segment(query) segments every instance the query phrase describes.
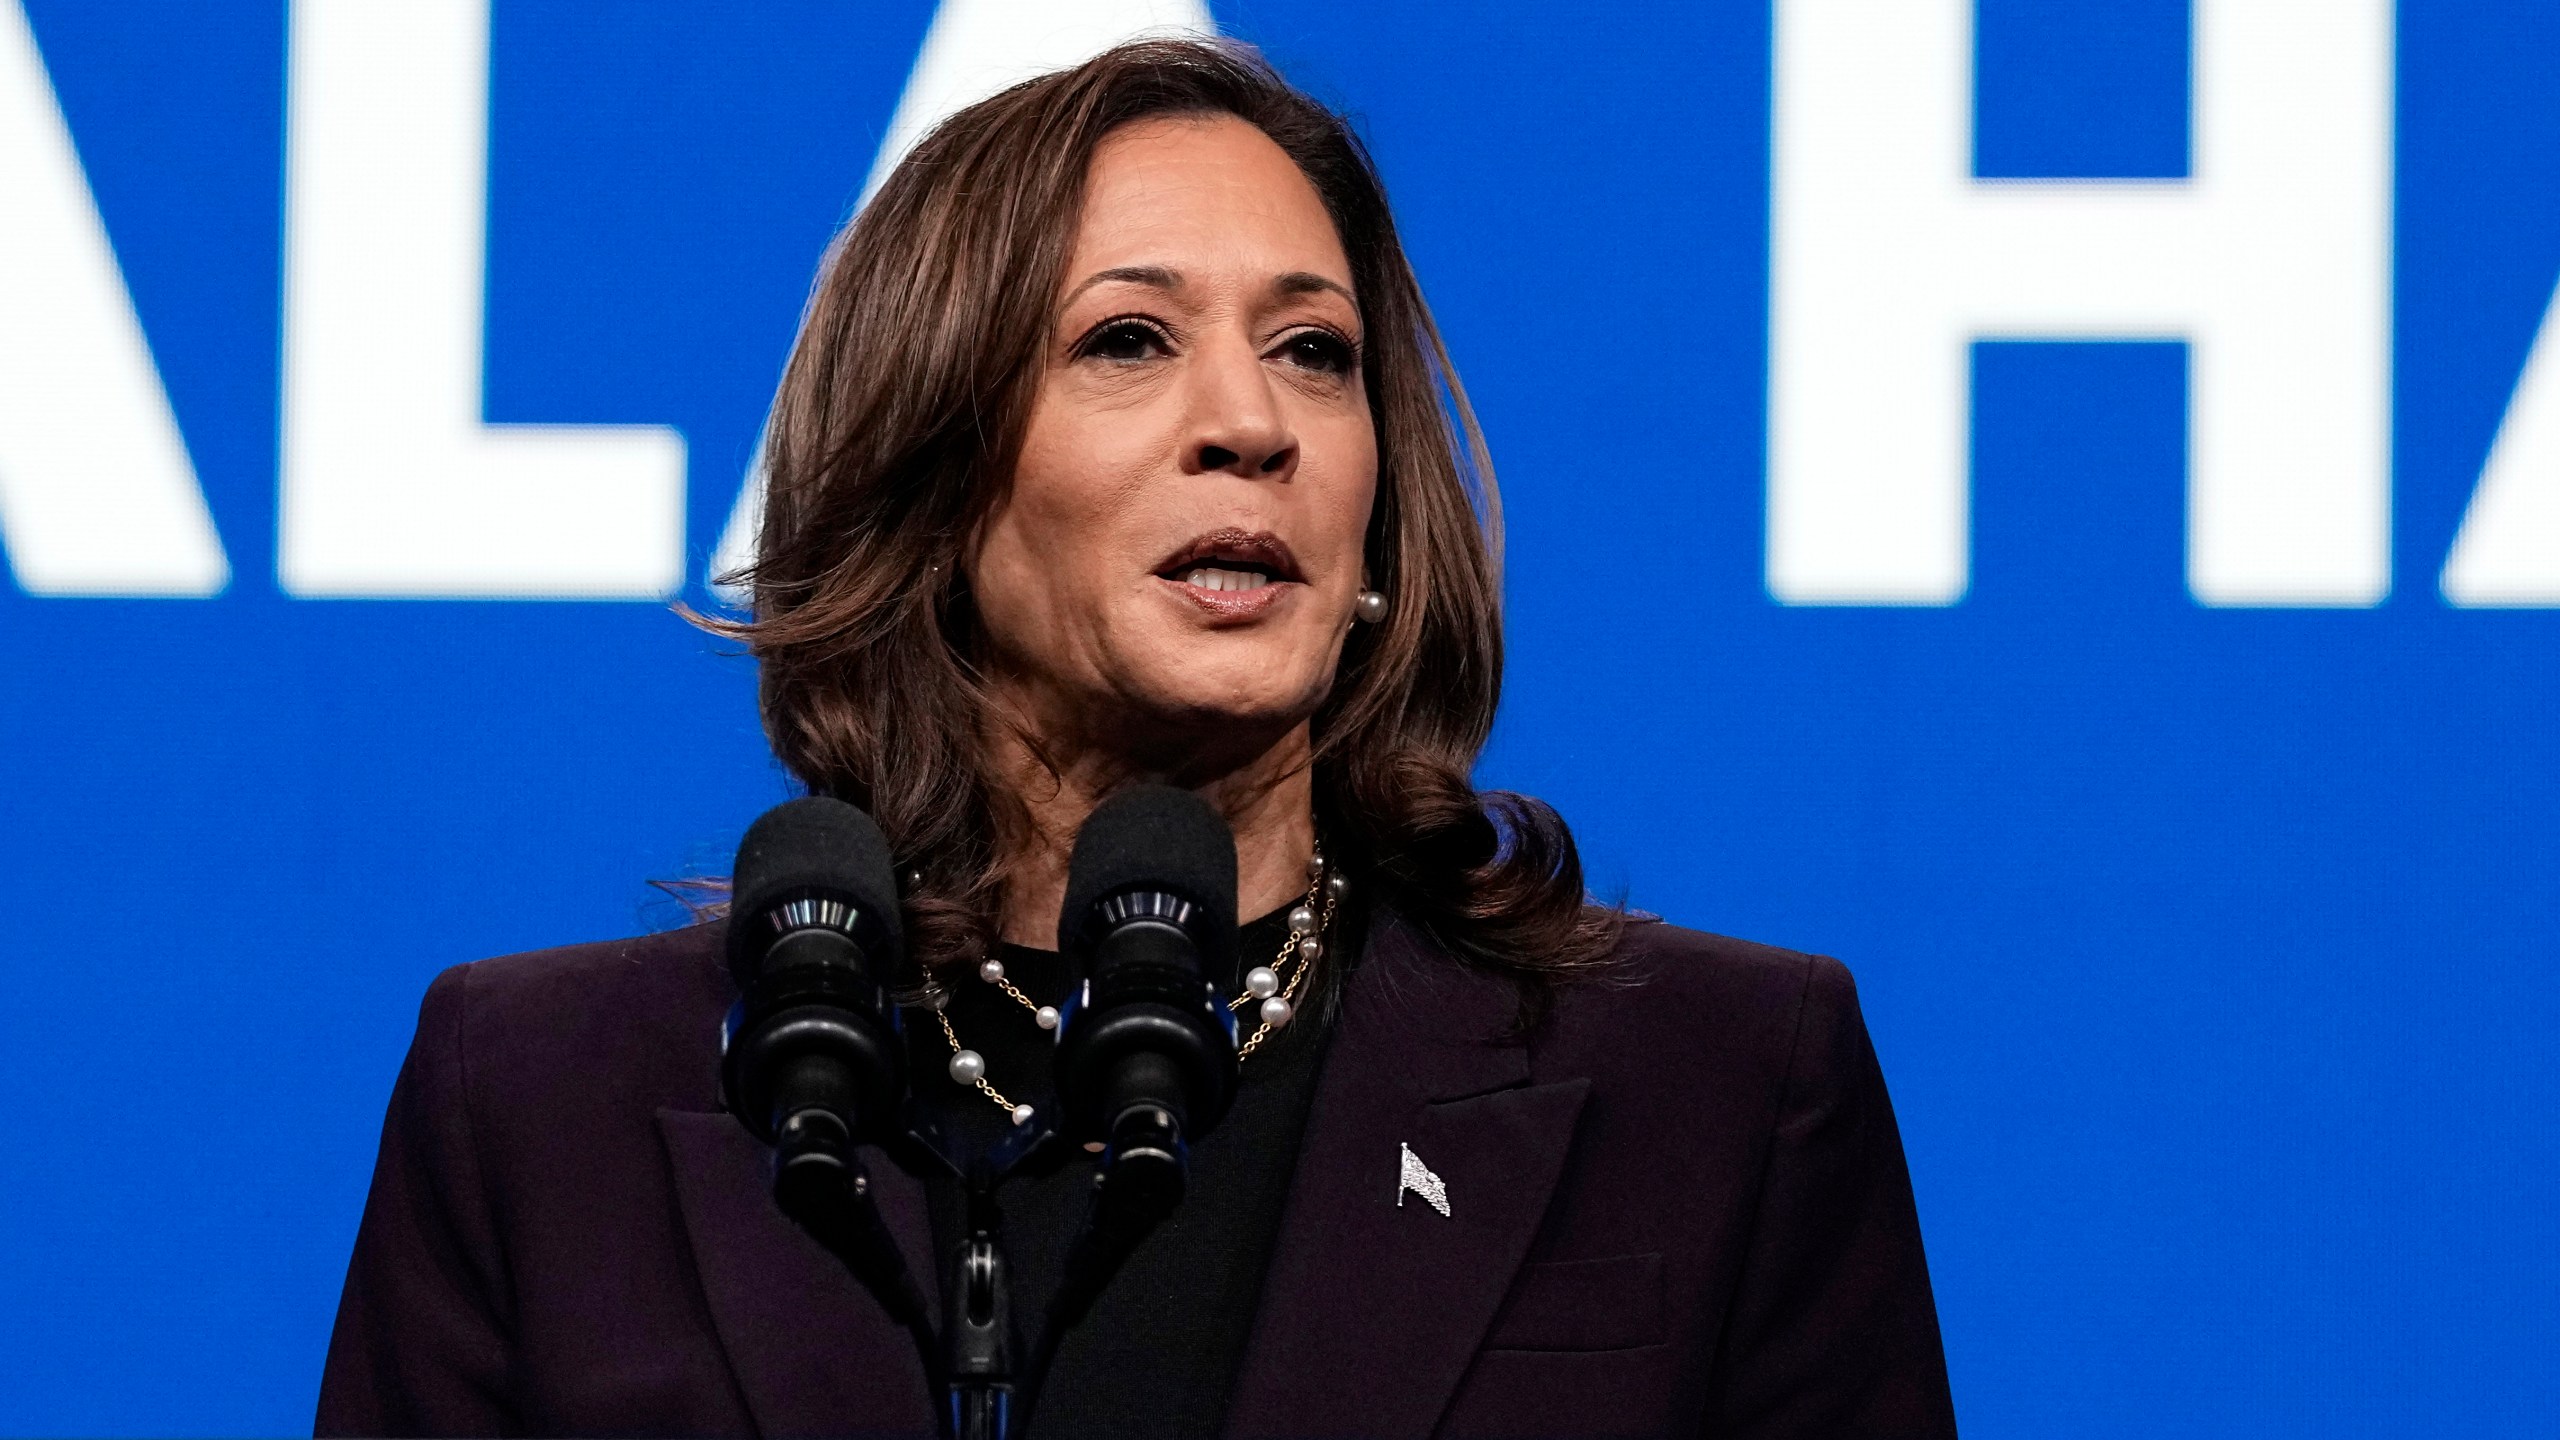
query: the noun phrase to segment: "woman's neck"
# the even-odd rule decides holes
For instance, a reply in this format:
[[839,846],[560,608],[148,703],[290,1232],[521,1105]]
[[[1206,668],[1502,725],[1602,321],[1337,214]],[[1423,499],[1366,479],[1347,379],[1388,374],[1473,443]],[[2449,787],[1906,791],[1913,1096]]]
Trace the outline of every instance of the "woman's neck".
[[989,736],[994,784],[1015,803],[997,806],[1001,873],[1005,876],[1000,938],[1009,943],[1040,949],[1053,949],[1074,840],[1085,819],[1098,803],[1127,784],[1148,781],[1179,784],[1199,794],[1223,814],[1235,835],[1238,869],[1238,919],[1249,920],[1288,903],[1307,887],[1308,862],[1315,852],[1309,725],[1303,721],[1247,762],[1212,776],[1176,775],[1121,753],[1090,746],[1039,756],[1019,737],[1006,732]]

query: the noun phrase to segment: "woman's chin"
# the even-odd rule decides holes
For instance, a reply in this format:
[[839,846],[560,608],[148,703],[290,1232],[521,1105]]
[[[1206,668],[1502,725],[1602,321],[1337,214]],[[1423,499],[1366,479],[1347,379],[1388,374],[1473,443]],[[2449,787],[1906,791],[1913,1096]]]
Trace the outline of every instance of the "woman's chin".
[[1275,734],[1288,730],[1311,716],[1322,697],[1309,698],[1298,692],[1221,690],[1168,694],[1156,713],[1168,723],[1188,729]]
[[1320,684],[1289,683],[1298,667],[1277,656],[1260,666],[1236,664],[1234,657],[1202,657],[1200,663],[1148,677],[1148,682],[1126,687],[1112,709],[1120,712],[1102,731],[1138,751],[1167,746],[1189,753],[1206,748],[1227,765],[1241,764],[1275,744],[1314,715],[1326,692]]

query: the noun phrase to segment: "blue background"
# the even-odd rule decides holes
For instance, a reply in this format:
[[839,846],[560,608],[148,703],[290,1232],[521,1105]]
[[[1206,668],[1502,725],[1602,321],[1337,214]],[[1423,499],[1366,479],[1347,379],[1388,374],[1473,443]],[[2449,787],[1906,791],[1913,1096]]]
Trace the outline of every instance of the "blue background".
[[[2551,1434],[2560,1424],[2554,941],[2560,614],[2448,609],[2435,580],[2560,266],[2560,14],[2542,0],[2404,0],[2398,63],[2395,591],[2380,608],[2332,612],[2203,610],[2182,584],[2183,347],[1987,343],[1976,348],[1974,585],[1948,610],[1784,609],[1761,586],[1769,11],[1759,2],[1555,6],[1232,0],[1217,17],[1364,124],[1491,440],[1510,505],[1511,681],[1483,780],[1548,796],[1574,821],[1599,883],[1684,923],[1841,955],[1854,966],[1903,1119],[1964,1423],[1972,1436]],[[751,669],[652,604],[295,602],[273,583],[284,23],[282,6],[28,0],[36,30],[238,578],[212,602],[34,600],[1,584],[0,1006],[15,1018],[0,1061],[0,1429],[28,1433],[246,1433],[304,1429],[385,1096],[426,981],[451,962],[674,922],[644,881],[720,869],[744,822],[787,792],[755,726]],[[929,3],[497,3],[494,33],[487,418],[674,424],[690,443],[695,574],[728,509],[820,247],[851,207],[931,13]],[[2186,171],[2186,9],[2169,0],[1983,0],[1976,165],[1983,176],[2178,176]]]

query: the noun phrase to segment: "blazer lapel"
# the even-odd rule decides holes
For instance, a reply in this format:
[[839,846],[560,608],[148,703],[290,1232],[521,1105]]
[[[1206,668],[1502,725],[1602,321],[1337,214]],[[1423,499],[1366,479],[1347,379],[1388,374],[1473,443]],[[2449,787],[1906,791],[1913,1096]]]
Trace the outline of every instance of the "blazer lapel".
[[[909,1337],[834,1257],[789,1222],[774,1205],[766,1183],[766,1152],[729,1114],[660,1109],[658,1119],[687,1233],[715,1329],[754,1421],[763,1436],[929,1434],[935,1429],[924,1377]],[[872,1151],[865,1156],[884,1217],[930,1293],[930,1234],[921,1184]]]
[[[1307,1127],[1250,1349],[1236,1383],[1227,1427],[1231,1437],[1427,1437],[1445,1411],[1525,1256],[1559,1179],[1588,1081],[1532,1085],[1526,1049],[1500,1040],[1515,1003],[1508,985],[1459,967],[1409,926],[1385,915],[1351,984]],[[1443,1183],[1449,1215],[1401,1188],[1406,1150]]]

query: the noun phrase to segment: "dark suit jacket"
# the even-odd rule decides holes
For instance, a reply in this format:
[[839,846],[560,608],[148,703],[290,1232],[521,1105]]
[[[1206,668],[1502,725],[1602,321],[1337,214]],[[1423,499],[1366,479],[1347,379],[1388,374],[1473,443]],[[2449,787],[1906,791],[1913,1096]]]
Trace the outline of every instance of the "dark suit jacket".
[[[1385,916],[1350,986],[1317,1092],[1228,1426],[1233,1436],[1942,1436],[1954,1433],[1939,1337],[1900,1141],[1848,973],[1835,962],[1648,923],[1630,926],[1614,976],[1569,986],[1526,1040],[1505,1040],[1514,996]],[[925,1385],[909,1340],[841,1266],[777,1213],[758,1146],[718,1105],[717,1032],[732,997],[716,926],[458,966],[432,983],[394,1096],[321,1387],[322,1434],[930,1434]],[[920,1185],[875,1158],[882,1205],[920,1274],[933,1275]],[[1397,1188],[1405,1145],[1445,1182],[1448,1218]]]

